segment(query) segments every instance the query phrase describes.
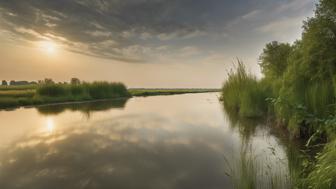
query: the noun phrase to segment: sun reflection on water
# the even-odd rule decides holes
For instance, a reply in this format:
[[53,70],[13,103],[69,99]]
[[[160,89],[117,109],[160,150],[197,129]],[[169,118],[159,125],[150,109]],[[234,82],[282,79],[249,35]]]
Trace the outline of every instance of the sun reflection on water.
[[46,132],[49,133],[53,133],[53,132],[55,128],[54,120],[50,117],[48,117],[46,121]]

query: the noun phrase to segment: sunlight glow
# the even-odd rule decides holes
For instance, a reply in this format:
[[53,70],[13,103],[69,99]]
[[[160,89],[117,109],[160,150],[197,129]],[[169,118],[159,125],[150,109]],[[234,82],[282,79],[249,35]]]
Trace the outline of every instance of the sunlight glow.
[[54,126],[54,122],[53,119],[49,117],[48,119],[47,117],[46,124],[46,131],[49,133],[53,133],[55,125]]
[[57,45],[52,41],[48,40],[49,41],[43,41],[39,42],[39,48],[46,53],[50,55],[55,54],[55,53],[57,49]]

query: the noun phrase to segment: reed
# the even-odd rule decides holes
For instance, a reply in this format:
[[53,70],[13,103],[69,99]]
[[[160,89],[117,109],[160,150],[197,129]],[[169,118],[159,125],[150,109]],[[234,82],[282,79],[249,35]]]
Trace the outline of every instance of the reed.
[[256,77],[246,71],[244,64],[239,60],[238,61],[236,70],[232,71],[228,74],[228,79],[224,84],[222,90],[222,95],[221,99],[223,100],[225,108],[236,112],[243,117],[259,117],[264,116],[267,111],[267,102],[266,100],[268,96],[267,94],[268,90],[267,91],[267,86],[263,86],[256,78]]

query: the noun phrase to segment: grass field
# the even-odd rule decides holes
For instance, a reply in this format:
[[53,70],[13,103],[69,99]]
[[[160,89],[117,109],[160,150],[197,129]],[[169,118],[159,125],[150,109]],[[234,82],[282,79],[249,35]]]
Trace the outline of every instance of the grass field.
[[220,89],[153,89],[138,88],[128,89],[122,84],[118,83],[97,82],[93,83],[88,83],[77,85],[64,84],[42,85],[7,86],[0,86],[0,109],[9,108],[13,108],[23,106],[39,105],[46,104],[68,102],[85,101],[101,99],[119,98],[122,97],[128,98],[134,96],[142,96],[169,95],[191,93],[220,92]]
[[220,89],[202,89],[192,88],[190,89],[129,89],[130,94],[133,96],[147,96],[166,95],[183,94],[190,93],[197,93],[216,92],[220,92]]

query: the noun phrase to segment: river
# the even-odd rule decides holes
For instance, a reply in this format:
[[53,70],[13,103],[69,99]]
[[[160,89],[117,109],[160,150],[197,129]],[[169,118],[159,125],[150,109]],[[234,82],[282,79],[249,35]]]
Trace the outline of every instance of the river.
[[45,106],[4,111],[0,111],[0,188],[7,189],[14,189],[18,188],[33,189],[115,188],[120,189],[227,189],[234,188],[249,180],[255,180],[262,188],[270,186],[275,181],[279,188],[286,188],[290,187],[288,155],[288,145],[269,128],[265,122],[257,121],[243,121],[230,117],[224,110],[218,99],[219,93],[203,93],[166,96],[138,97],[129,99],[62,105]]

